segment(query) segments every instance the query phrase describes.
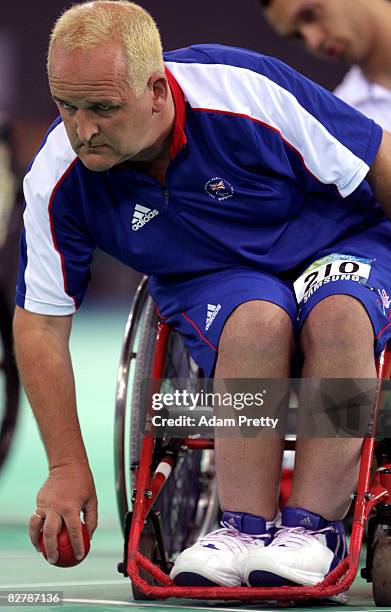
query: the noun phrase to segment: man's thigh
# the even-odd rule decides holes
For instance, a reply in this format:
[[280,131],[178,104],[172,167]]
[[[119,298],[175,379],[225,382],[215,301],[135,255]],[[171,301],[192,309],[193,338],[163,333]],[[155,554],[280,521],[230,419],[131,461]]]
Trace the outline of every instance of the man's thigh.
[[153,297],[157,303],[163,320],[172,325],[184,338],[185,343],[193,358],[202,369],[206,378],[212,376],[216,361],[218,348],[223,330],[228,320],[234,311],[238,313],[241,306],[248,302],[265,301],[275,305],[287,312],[293,323],[297,314],[297,306],[292,288],[288,283],[270,274],[250,268],[240,267],[233,267],[225,270],[187,280],[183,283],[173,285],[172,296],[157,292]]
[[[391,237],[388,230],[377,227],[362,232],[344,240],[329,249],[322,251],[314,261],[300,276],[294,283],[298,307],[297,329],[302,329],[309,315],[322,301],[331,296],[350,296],[356,299],[365,310],[373,328],[375,355],[379,355],[391,337]],[[330,309],[324,319],[332,320],[333,314],[340,319],[345,315],[349,320],[349,325],[357,321],[357,338],[363,328],[361,316],[353,317],[355,312],[359,313],[362,309],[357,309],[356,302],[347,300],[334,301],[335,312],[331,309],[333,301],[329,299]],[[326,302],[322,311],[325,313]]]

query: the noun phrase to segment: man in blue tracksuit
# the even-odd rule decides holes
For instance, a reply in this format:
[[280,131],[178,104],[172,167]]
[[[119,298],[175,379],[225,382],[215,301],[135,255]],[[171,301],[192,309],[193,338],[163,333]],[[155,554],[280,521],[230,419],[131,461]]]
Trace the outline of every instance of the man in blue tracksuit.
[[[299,345],[304,357],[302,376],[317,378],[375,378],[375,359],[390,338],[391,250],[391,207],[388,195],[391,185],[390,138],[380,127],[279,61],[247,50],[211,45],[196,45],[162,55],[159,34],[151,17],[137,5],[124,1],[99,0],[70,8],[56,23],[49,46],[48,73],[51,93],[60,113],[26,174],[24,185],[26,203],[15,321],[15,341],[19,368],[48,453],[49,475],[37,498],[37,508],[30,521],[30,538],[36,546],[42,525],[49,559],[56,562],[56,539],[63,519],[67,525],[76,556],[83,553],[79,516],[82,511],[91,534],[97,522],[96,494],[78,422],[71,361],[68,346],[72,316],[81,303],[88,284],[91,259],[96,246],[150,277],[150,292],[162,317],[182,333],[189,351],[207,378],[289,378],[292,354]],[[178,584],[256,585],[315,584],[337,564],[347,551],[342,524],[356,480],[361,439],[298,439],[293,490],[281,520],[277,505],[283,441],[276,438],[216,439],[216,459],[220,501],[223,511],[222,526],[179,555],[171,574]]]

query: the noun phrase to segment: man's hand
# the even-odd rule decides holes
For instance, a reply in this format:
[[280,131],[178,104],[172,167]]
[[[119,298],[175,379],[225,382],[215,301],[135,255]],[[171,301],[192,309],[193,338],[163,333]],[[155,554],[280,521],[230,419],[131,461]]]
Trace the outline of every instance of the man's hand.
[[49,466],[49,477],[38,494],[36,511],[30,519],[29,528],[30,537],[34,546],[38,548],[40,533],[43,529],[43,537],[48,559],[51,563],[56,563],[58,557],[57,546],[57,537],[64,522],[68,531],[75,557],[84,557],[84,546],[79,512],[84,512],[84,517],[89,534],[92,535],[97,525],[97,501],[93,479],[88,463],[88,459],[81,433],[77,412],[74,379],[68,344],[72,321],[72,316],[54,316],[34,314],[17,307],[14,319],[14,338],[18,366],[25,389],[40,430],[47,454]]
[[29,533],[32,544],[39,550],[39,537],[42,529],[47,558],[50,563],[55,564],[58,558],[57,543],[57,537],[64,522],[68,531],[75,557],[79,560],[84,557],[84,546],[80,518],[80,512],[82,512],[90,538],[91,538],[97,526],[97,500],[93,478],[87,463],[75,463],[51,468],[49,476],[37,496],[37,503],[36,514],[32,515],[29,525]]

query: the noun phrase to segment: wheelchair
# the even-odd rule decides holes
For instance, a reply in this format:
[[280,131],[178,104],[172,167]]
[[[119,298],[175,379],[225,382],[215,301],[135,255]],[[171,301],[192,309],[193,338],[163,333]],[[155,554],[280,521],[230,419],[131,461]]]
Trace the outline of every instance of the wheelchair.
[[[170,392],[170,379],[187,379],[195,389],[202,374],[187,352],[181,337],[159,318],[147,289],[147,280],[144,276],[137,290],[126,326],[117,380],[115,419],[115,469],[117,504],[124,537],[123,558],[117,569],[125,577],[130,578],[134,599],[165,599],[171,597],[190,599],[243,601],[270,600],[281,602],[308,601],[332,597],[347,590],[353,582],[358,571],[363,538],[366,529],[366,566],[361,571],[362,577],[372,584],[375,603],[379,606],[391,606],[391,439],[376,441],[374,428],[363,440],[358,483],[355,499],[348,556],[316,586],[254,587],[184,587],[175,585],[169,575],[175,556],[199,537],[216,528],[220,513],[213,459],[214,440],[192,436],[181,438],[154,437],[149,434],[152,394],[162,383],[165,392]],[[375,424],[385,389],[390,390],[391,358],[391,342],[377,362],[378,378],[372,417]],[[285,449],[294,450],[294,440],[286,440]]]
[[18,204],[17,181],[12,168],[11,133],[8,125],[0,119],[0,261],[7,264],[0,267],[0,469],[2,468],[9,453],[16,428],[20,393],[19,378],[13,353],[12,338],[12,321],[14,292],[18,255],[18,247],[21,222],[21,208]]
[[1,469],[9,453],[16,428],[18,412],[20,390],[18,374],[14,358],[12,344],[12,314],[3,292],[0,289],[0,400],[1,404],[0,415],[0,469]]

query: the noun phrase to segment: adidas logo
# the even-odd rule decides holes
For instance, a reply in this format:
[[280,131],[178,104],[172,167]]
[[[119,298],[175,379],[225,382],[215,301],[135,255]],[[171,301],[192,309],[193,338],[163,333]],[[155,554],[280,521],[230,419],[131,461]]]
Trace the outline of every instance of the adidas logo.
[[132,224],[132,230],[136,231],[140,229],[157,215],[160,213],[155,209],[150,209],[146,207],[136,203],[135,208],[133,215]]
[[300,524],[308,526],[312,526],[312,524],[311,520],[309,516],[306,517],[300,521]]
[[207,313],[205,330],[207,331],[213,322],[221,308],[220,304],[216,305],[208,304],[207,309]]

